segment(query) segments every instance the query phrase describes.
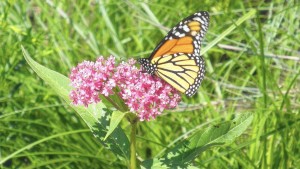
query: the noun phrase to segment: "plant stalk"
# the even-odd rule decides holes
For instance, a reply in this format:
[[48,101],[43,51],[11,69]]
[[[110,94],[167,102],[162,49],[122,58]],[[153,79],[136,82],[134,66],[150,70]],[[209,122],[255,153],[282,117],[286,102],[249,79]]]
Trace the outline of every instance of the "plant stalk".
[[132,169],[136,169],[136,162],[137,164],[136,159],[136,131],[137,125],[137,121],[136,119],[131,122],[131,128],[130,143],[130,164],[129,168]]

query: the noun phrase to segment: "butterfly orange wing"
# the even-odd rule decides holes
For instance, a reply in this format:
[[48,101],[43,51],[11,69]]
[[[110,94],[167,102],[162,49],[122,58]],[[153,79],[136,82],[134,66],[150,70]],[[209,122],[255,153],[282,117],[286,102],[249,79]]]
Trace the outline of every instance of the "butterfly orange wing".
[[156,57],[161,57],[165,55],[170,55],[180,53],[191,54],[195,54],[200,56],[200,52],[201,42],[208,28],[209,20],[209,15],[206,11],[202,11],[194,14],[188,17],[183,20],[170,30],[166,37],[162,40],[152,53],[149,58],[151,60]]

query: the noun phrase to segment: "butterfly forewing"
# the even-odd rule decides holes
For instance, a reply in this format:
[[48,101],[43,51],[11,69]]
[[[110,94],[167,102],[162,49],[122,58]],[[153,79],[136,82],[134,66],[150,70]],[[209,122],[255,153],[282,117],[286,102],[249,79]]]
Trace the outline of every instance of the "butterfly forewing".
[[167,35],[159,44],[152,53],[149,58],[150,60],[156,57],[160,57],[164,55],[175,54],[179,53],[192,54],[192,53],[200,56],[200,52],[201,42],[207,31],[209,23],[209,15],[206,11],[202,11],[194,14],[184,19],[175,26],[169,31]]

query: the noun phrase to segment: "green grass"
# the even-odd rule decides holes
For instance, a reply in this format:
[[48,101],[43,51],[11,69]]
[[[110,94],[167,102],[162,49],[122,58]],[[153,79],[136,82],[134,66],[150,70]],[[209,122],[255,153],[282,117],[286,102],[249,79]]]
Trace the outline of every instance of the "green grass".
[[[112,54],[120,61],[134,58],[147,57],[169,29],[183,18],[199,10],[210,11],[211,23],[202,48],[206,62],[207,70],[206,77],[197,94],[191,98],[184,97],[182,103],[177,109],[166,112],[156,120],[138,125],[137,151],[140,159],[157,157],[162,150],[187,133],[195,129],[213,125],[215,121],[232,119],[235,115],[245,112],[252,112],[255,116],[250,128],[232,144],[221,148],[213,148],[200,155],[193,165],[203,168],[297,168],[300,161],[300,134],[299,130],[300,96],[300,47],[300,5],[298,1],[282,2],[278,0],[263,2],[255,1],[251,2],[229,1],[220,2],[208,1],[178,1],[170,3],[166,1],[154,1],[150,3],[139,1],[116,1],[108,3],[108,1],[77,1],[73,4],[68,1],[29,1],[5,0],[0,2],[0,83],[0,161],[6,159],[0,168],[88,168],[126,168],[125,164],[117,158],[94,138],[81,118],[36,75],[26,62],[21,51],[22,44],[33,58],[43,65],[63,74],[68,75],[72,67],[84,60],[95,60],[99,55],[108,56]],[[252,9],[256,10],[255,16],[247,19],[238,26],[238,21]],[[126,132],[130,132],[129,126],[125,121],[122,126]],[[227,33],[228,28],[234,28]]]

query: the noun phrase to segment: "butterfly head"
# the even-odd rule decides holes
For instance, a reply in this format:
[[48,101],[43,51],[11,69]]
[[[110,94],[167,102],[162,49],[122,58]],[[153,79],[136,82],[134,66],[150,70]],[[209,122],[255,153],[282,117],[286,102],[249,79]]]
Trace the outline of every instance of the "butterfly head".
[[144,71],[145,71],[149,74],[153,75],[154,74],[155,68],[153,64],[151,64],[149,59],[145,58],[142,58],[138,59],[139,64],[142,65]]

